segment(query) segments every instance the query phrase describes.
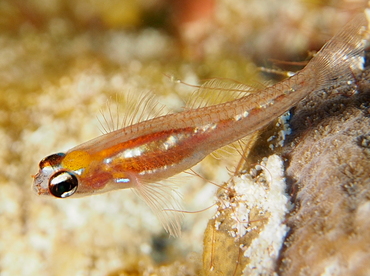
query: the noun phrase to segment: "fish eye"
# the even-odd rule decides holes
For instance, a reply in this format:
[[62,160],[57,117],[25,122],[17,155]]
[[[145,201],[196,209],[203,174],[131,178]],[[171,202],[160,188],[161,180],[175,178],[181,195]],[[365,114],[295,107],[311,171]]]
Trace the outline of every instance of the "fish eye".
[[59,198],[65,198],[70,196],[74,194],[76,191],[78,187],[78,181],[77,177],[73,174],[67,171],[59,171],[52,175],[49,181],[49,190],[52,195]]

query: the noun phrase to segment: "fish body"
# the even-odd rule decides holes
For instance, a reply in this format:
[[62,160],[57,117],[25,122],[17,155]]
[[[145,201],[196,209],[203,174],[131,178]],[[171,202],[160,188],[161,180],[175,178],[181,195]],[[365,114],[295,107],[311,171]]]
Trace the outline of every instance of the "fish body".
[[39,171],[34,177],[34,190],[41,195],[50,195],[61,198],[91,195],[118,189],[133,188],[146,202],[157,215],[168,232],[173,235],[178,235],[180,230],[178,218],[173,212],[164,212],[163,209],[170,209],[175,206],[172,187],[159,182],[163,180],[191,168],[215,150],[238,140],[262,128],[291,108],[311,92],[328,87],[339,81],[347,81],[353,79],[353,74],[362,69],[367,30],[367,22],[364,15],[359,15],[349,23],[321,49],[303,69],[291,77],[270,87],[248,94],[242,98],[216,105],[190,109],[178,113],[165,115],[131,125],[103,135],[75,147],[64,153],[53,154],[43,159],[39,165]]

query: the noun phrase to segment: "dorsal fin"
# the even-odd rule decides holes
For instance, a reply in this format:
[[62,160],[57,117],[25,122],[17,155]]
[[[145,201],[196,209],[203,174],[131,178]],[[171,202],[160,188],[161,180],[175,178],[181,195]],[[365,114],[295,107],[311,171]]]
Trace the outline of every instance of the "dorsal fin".
[[262,84],[260,88],[256,85],[253,86],[241,83],[234,80],[221,78],[214,78],[209,80],[208,80],[198,87],[200,89],[195,90],[189,100],[186,104],[186,109],[194,109],[202,107],[221,103],[234,100],[255,92],[262,88]]
[[124,127],[160,116],[170,113],[165,105],[159,103],[156,99],[156,95],[151,91],[145,91],[139,92],[135,91],[125,91],[120,94],[116,94],[115,98],[111,97],[107,100],[105,108],[100,110],[101,116],[98,116],[98,120],[100,124],[102,133],[109,133]]

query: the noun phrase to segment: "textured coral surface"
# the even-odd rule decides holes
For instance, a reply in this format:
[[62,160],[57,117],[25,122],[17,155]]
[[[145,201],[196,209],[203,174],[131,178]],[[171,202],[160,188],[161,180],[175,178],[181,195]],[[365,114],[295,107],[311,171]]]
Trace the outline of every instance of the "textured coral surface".
[[295,114],[291,122],[294,134],[289,138],[294,140],[292,149],[288,154],[287,179],[290,183],[294,197],[295,211],[290,214],[288,221],[291,231],[287,239],[286,246],[281,257],[281,267],[282,275],[319,275],[323,273],[345,275],[369,275],[370,271],[368,263],[370,259],[370,236],[368,231],[370,212],[370,152],[369,148],[370,128],[370,102],[369,71],[365,71],[363,75],[358,77],[357,83],[340,87],[335,87],[326,91],[319,91],[309,96],[297,106]]

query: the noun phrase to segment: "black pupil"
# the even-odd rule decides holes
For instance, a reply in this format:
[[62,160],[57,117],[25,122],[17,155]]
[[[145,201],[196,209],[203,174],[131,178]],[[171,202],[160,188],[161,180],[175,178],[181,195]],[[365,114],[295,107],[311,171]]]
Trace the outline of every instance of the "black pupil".
[[68,197],[75,193],[77,189],[78,183],[78,181],[75,175],[66,171],[61,171],[56,173],[51,177],[51,178],[49,182],[49,189],[50,193],[56,197],[63,198]]

